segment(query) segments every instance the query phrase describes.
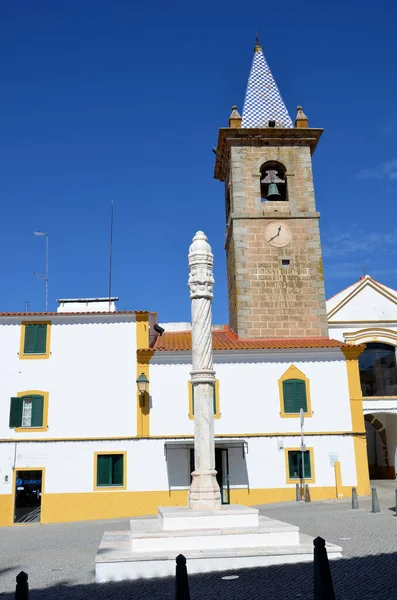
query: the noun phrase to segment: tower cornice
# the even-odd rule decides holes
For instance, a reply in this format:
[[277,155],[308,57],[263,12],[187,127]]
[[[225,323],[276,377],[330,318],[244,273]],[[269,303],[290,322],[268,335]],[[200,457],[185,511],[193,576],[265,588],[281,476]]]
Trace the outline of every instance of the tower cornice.
[[216,151],[216,160],[215,164],[214,177],[225,182],[228,165],[230,149],[232,145],[245,146],[309,146],[312,155],[323,132],[323,129],[313,128],[270,128],[220,128],[219,133]]

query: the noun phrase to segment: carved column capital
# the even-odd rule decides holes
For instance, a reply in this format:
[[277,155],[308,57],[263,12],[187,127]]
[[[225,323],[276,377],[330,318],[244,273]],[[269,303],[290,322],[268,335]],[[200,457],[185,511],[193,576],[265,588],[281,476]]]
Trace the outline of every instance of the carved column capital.
[[188,261],[189,259],[189,277],[188,284],[190,291],[190,299],[201,298],[213,299],[213,292],[214,280],[212,271],[213,267],[213,256],[210,246],[207,241],[207,238],[203,232],[198,230],[189,249]]

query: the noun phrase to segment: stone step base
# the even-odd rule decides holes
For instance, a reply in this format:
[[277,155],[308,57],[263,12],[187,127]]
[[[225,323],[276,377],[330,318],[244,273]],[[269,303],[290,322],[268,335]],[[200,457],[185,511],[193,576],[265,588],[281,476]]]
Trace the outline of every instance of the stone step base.
[[199,529],[235,527],[258,527],[259,510],[257,509],[240,505],[224,505],[214,511],[192,510],[186,507],[158,507],[158,518],[162,530],[169,531],[173,531]]
[[236,527],[214,528],[218,518],[209,521],[213,528],[200,530],[196,529],[174,530],[165,531],[161,529],[162,524],[160,519],[134,519],[130,521],[131,545],[132,551],[149,553],[156,552],[166,552],[170,551],[178,553],[182,547],[184,551],[193,550],[210,550],[234,548],[254,548],[295,545],[299,544],[299,528],[295,526],[263,516],[259,516],[258,525],[249,527]]
[[[313,538],[300,534],[299,544],[288,546],[253,548],[240,548],[196,550],[186,550],[182,547],[178,552],[173,551],[152,552],[148,553],[132,551],[130,532],[108,532],[104,535],[96,557],[95,566],[95,580],[99,583],[103,582],[175,576],[175,559],[177,554],[183,553],[187,560],[188,573],[192,574],[197,573],[234,570],[248,568],[313,561]],[[327,550],[329,559],[342,558],[342,549],[338,546],[327,543]]]

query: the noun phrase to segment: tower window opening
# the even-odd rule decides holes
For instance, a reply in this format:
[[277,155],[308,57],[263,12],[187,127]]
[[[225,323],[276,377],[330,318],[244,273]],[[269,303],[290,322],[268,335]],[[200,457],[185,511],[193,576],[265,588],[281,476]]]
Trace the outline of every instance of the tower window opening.
[[228,221],[231,210],[231,201],[230,186],[228,186],[226,194],[226,224]]
[[260,188],[262,201],[286,201],[287,199],[286,170],[284,166],[279,163],[273,162],[267,162],[261,167],[260,174]]

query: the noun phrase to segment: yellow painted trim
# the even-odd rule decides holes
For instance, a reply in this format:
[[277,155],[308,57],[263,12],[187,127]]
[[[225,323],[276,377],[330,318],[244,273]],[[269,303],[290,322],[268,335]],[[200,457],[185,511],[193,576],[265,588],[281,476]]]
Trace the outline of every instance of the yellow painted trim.
[[342,498],[343,498],[343,488],[342,484],[341,467],[340,461],[335,461],[334,466],[335,477],[336,497],[337,499]]
[[38,395],[43,396],[43,423],[42,427],[16,427],[13,429],[17,432],[23,432],[21,433],[30,432],[40,432],[47,431],[48,427],[48,414],[49,396],[49,392],[45,392],[40,390],[27,390],[29,391],[18,392],[16,397],[23,397],[27,396]]
[[138,349],[142,348],[149,349],[149,312],[145,311],[136,315],[136,340]]
[[[289,447],[284,450],[285,454],[286,476],[286,482],[289,484],[294,484],[298,483],[303,480],[300,478],[291,478],[289,474],[289,470],[288,453],[290,451],[296,451],[300,452],[300,447]],[[309,451],[311,471],[311,478],[305,478],[305,483],[315,483],[314,459],[313,447],[306,447],[306,451]]]
[[[94,520],[115,519],[157,514],[157,506],[187,506],[188,490],[163,490],[134,492],[120,491],[118,487],[115,491],[105,490],[100,492],[43,494],[41,508],[41,523],[49,523]],[[250,506],[270,503],[295,501],[295,485],[284,485],[286,487],[257,489],[241,488],[230,488],[231,503]],[[335,499],[335,486],[318,486],[314,485],[310,487],[311,501]],[[0,526],[7,526],[12,525],[12,520],[4,511],[0,510]],[[0,495],[0,508],[11,506],[11,495]],[[345,497],[351,496],[351,487],[344,486],[342,492]]]
[[328,314],[328,320],[332,319],[337,312],[338,312],[349,302],[366,287],[368,286],[380,294],[391,302],[397,305],[397,297],[391,295],[391,293],[387,290],[380,284],[371,278],[372,279],[364,279],[360,285],[359,285],[353,290],[336,305]]
[[[98,491],[104,492],[125,490],[127,486],[127,451],[118,451],[103,451],[94,452],[94,473],[93,490]],[[123,485],[101,486],[97,486],[97,470],[98,456],[101,455],[123,455]]]
[[[220,387],[219,380],[215,377],[215,384],[216,406],[216,412],[214,415],[214,419],[220,419],[221,415],[220,408]],[[188,390],[189,410],[188,415],[190,420],[194,420],[193,405],[193,398],[192,389],[193,389],[191,381],[188,381]]]
[[[20,348],[19,355],[19,359],[26,360],[49,359],[50,355],[51,328],[51,321],[22,321],[21,325]],[[38,324],[43,324],[47,325],[46,346],[46,354],[24,354],[25,335],[26,329],[26,325],[35,325]]]
[[[14,521],[15,505],[16,483],[16,473],[22,471],[42,471],[42,476],[41,499],[41,508],[42,508],[45,489],[45,472],[46,468],[38,466],[38,467],[33,466],[29,467],[19,467],[15,466],[13,469],[13,480],[12,484],[11,505],[11,524],[15,526],[26,525],[24,524],[15,524]],[[40,523],[42,523],[42,515],[40,510]],[[1,526],[1,519],[0,524]]]
[[312,418],[312,411],[310,389],[310,381],[303,372],[298,369],[295,365],[291,365],[279,379],[278,381],[279,389],[280,411],[280,416],[283,418],[299,418],[300,414],[298,413],[286,413],[284,406],[283,382],[289,379],[293,379],[304,380],[306,389],[307,411],[304,413],[306,418]]
[[[165,440],[194,439],[194,435],[170,435],[138,436],[97,437],[54,438],[6,438],[0,439],[0,443],[31,442],[37,443],[38,442],[46,443],[51,442],[85,442],[108,441],[131,441],[140,439],[161,440]],[[257,438],[300,437],[300,432],[293,432],[256,433],[249,433],[215,434],[215,439],[234,438]],[[365,431],[354,432],[350,431],[325,431],[323,432],[305,432],[305,436],[315,437],[328,436],[365,436]]]
[[[150,382],[150,376],[149,362],[154,353],[154,350],[140,350],[140,348],[149,349],[149,312],[144,312],[136,315],[136,330],[137,358],[136,375],[137,379],[143,373]],[[149,384],[149,389],[142,397],[137,388],[136,389],[137,433],[138,437],[150,437],[150,404],[151,400],[150,393],[150,383]]]
[[352,320],[344,321],[334,321],[329,324],[332,326],[330,329],[331,332],[335,325],[339,325],[362,324],[370,322],[379,323],[391,323],[392,321],[391,319],[385,320],[374,320],[368,321],[364,319],[365,320],[356,321]]
[[362,348],[352,346],[348,348],[341,348],[346,359],[346,363],[352,425],[352,431],[359,435],[353,435],[356,467],[357,485],[357,493],[360,495],[366,495],[370,493],[370,486],[368,464],[366,436],[365,434],[360,435],[357,433],[365,431],[365,426],[363,408],[362,395],[359,372],[358,357],[363,350]]
[[[395,400],[397,396],[397,394],[393,396],[363,396],[363,401],[376,401]],[[365,409],[368,410],[370,409]]]
[[352,343],[363,343],[373,341],[378,341],[380,337],[389,340],[387,341],[393,342],[393,346],[397,346],[397,332],[385,328],[375,327],[362,329],[354,332],[347,331],[349,332],[342,333],[347,342]]

